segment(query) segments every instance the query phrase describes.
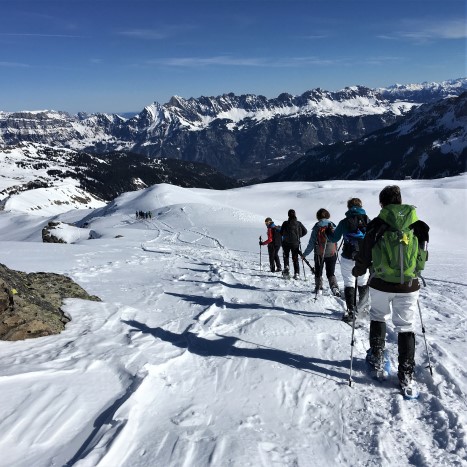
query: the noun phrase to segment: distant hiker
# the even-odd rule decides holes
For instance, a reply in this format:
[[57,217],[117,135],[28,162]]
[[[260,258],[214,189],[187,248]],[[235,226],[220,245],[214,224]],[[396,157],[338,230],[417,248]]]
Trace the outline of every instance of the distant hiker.
[[333,295],[340,297],[339,287],[335,275],[335,267],[337,259],[337,244],[328,240],[326,234],[326,230],[330,227],[335,229],[335,225],[330,221],[330,213],[326,209],[322,208],[317,211],[316,216],[318,221],[313,227],[308,244],[303,254],[306,258],[314,249],[315,275],[315,293],[319,293],[323,288],[323,281],[322,276],[324,265],[326,268],[326,275]]
[[282,271],[282,269],[279,257],[279,251],[281,247],[282,242],[281,237],[280,227],[276,226],[271,218],[269,216],[264,220],[267,228],[267,240],[263,241],[260,241],[260,245],[267,245],[269,258],[270,268],[271,272],[276,272]]
[[300,238],[307,234],[307,230],[300,221],[297,220],[295,210],[291,209],[288,212],[288,220],[284,221],[281,227],[283,255],[284,267],[283,275],[286,277],[290,277],[289,266],[289,255],[291,252],[294,271],[294,279],[298,279],[300,272],[299,264],[300,244]]
[[[347,308],[347,312],[342,319],[347,322],[352,322],[354,317],[355,309],[355,279],[352,274],[352,269],[355,264],[354,259],[365,236],[366,229],[370,220],[362,206],[362,201],[358,198],[350,198],[347,203],[348,210],[345,214],[345,218],[340,221],[336,229],[332,233],[332,229],[328,229],[327,235],[330,242],[338,242],[343,236],[343,248],[340,260],[341,268],[341,272],[344,282],[344,294]],[[360,311],[367,311],[369,306],[367,281],[369,277],[368,273],[358,278],[357,284],[359,299],[359,306],[356,308]]]
[[365,237],[355,259],[354,276],[362,276],[369,268],[371,273],[369,283],[371,300],[370,319],[369,349],[367,355],[367,362],[378,371],[383,365],[386,334],[386,321],[392,313],[394,328],[398,335],[398,376],[402,390],[406,394],[417,388],[413,380],[415,347],[414,321],[419,295],[419,284],[418,275],[423,268],[428,257],[426,249],[429,238],[429,228],[427,224],[419,220],[414,207],[403,203],[399,186],[387,186],[379,193],[379,200],[382,208],[379,215],[368,224]]

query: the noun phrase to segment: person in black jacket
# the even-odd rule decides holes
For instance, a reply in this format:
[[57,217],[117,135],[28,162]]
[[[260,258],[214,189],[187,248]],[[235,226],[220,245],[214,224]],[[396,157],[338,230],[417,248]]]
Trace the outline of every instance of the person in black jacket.
[[260,242],[260,246],[267,245],[271,272],[276,272],[282,271],[282,269],[279,257],[279,251],[281,247],[281,238],[280,227],[276,226],[271,218],[269,216],[264,220],[267,228],[267,240]]
[[419,251],[423,251],[427,259],[426,248],[429,238],[429,228],[427,224],[419,220],[413,206],[403,205],[400,188],[394,185],[385,187],[380,193],[379,199],[382,209],[379,215],[368,224],[365,237],[360,249],[355,258],[355,265],[351,273],[356,277],[361,276],[370,268],[370,278],[369,283],[371,300],[370,317],[370,333],[369,338],[370,348],[367,355],[367,360],[378,372],[384,365],[384,352],[386,336],[386,321],[391,315],[395,330],[398,334],[398,375],[401,387],[405,391],[408,387],[411,391],[414,384],[413,377],[415,362],[415,345],[414,322],[419,294],[420,284],[415,270],[409,277],[405,277],[405,271],[387,267],[379,267],[375,262],[387,261],[380,253],[385,235],[390,235],[398,229],[393,222],[405,223],[417,239]]
[[288,212],[288,220],[284,221],[281,227],[283,253],[284,269],[283,273],[284,277],[289,275],[289,255],[291,252],[294,271],[294,279],[298,279],[300,272],[299,264],[300,246],[300,238],[307,234],[307,230],[300,221],[297,220],[295,210],[291,209]]

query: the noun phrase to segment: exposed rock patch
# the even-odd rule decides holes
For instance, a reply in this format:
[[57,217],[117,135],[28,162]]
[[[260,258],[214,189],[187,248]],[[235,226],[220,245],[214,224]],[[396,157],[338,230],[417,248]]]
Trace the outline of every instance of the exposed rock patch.
[[50,221],[42,230],[42,239],[44,243],[73,243],[80,240],[85,239],[94,238],[90,236],[90,230],[81,228],[62,222],[56,222]]
[[70,278],[59,274],[38,272],[28,274],[23,272],[12,270],[0,263],[0,339],[12,341],[61,333],[71,318],[60,309],[64,298],[77,298],[95,301],[101,301],[98,297],[90,295]]

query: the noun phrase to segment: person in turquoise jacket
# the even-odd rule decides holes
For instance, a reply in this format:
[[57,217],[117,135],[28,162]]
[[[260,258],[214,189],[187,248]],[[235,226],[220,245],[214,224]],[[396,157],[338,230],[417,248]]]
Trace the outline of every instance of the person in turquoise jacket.
[[[343,236],[343,247],[340,260],[342,277],[344,281],[344,294],[347,306],[347,310],[342,319],[347,322],[353,321],[353,317],[356,312],[355,303],[355,278],[352,274],[352,270],[355,264],[355,257],[358,253],[366,231],[366,227],[370,221],[365,211],[362,206],[362,201],[358,198],[350,198],[347,203],[348,210],[345,214],[345,218],[340,221],[335,230],[328,229],[327,234],[328,239],[333,242],[339,242]],[[367,283],[369,276],[369,272],[359,277],[357,286],[358,290],[359,300],[358,310],[365,311],[369,310],[369,296]]]

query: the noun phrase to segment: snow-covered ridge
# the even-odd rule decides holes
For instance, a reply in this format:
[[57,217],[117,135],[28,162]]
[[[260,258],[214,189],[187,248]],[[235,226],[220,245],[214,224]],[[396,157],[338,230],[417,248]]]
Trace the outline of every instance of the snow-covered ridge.
[[377,115],[389,112],[397,116],[405,113],[415,105],[432,100],[430,93],[439,98],[458,94],[467,89],[467,77],[438,83],[429,83],[397,85],[386,88],[371,89],[361,86],[351,86],[335,92],[318,89],[311,90],[297,96],[284,93],[275,98],[269,99],[263,96],[247,94],[238,96],[232,93],[214,97],[204,97],[185,99],[179,96],[172,97],[168,103],[162,104],[155,102],[147,106],[141,113],[130,119],[126,119],[117,115],[80,113],[72,116],[64,112],[46,111],[0,112],[0,141],[5,128],[10,133],[20,133],[29,127],[30,131],[38,131],[37,125],[40,120],[43,134],[48,131],[43,127],[47,123],[62,121],[66,130],[77,132],[74,137],[82,141],[77,145],[84,148],[89,137],[99,140],[112,140],[112,136],[105,133],[116,129],[151,132],[157,128],[178,125],[194,130],[206,128],[216,119],[225,119],[239,125],[245,119],[261,121],[279,117],[297,117],[303,115],[327,116],[331,115],[342,116]]

